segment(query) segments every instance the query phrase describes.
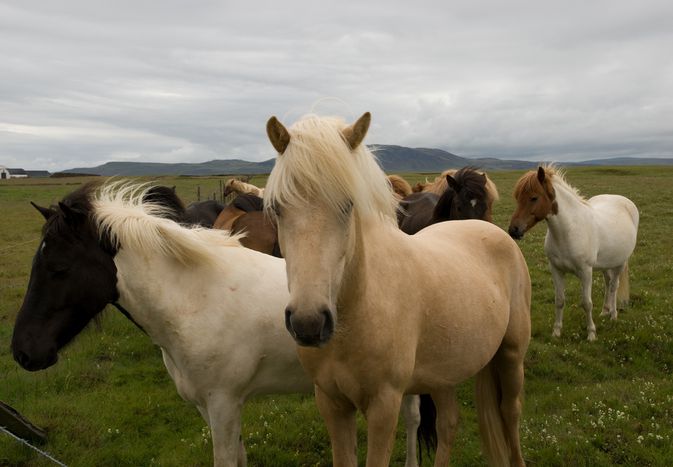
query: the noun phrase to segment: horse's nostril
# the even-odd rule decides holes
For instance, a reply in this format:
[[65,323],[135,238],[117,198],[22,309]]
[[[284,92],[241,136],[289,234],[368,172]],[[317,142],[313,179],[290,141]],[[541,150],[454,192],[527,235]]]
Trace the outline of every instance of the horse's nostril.
[[290,333],[290,334],[294,336],[295,334],[294,330],[293,330],[291,317],[293,312],[290,308],[286,308],[285,313],[285,324],[286,328]]
[[320,334],[320,338],[323,343],[330,339],[334,331],[334,322],[332,314],[329,310],[323,310],[324,322]]

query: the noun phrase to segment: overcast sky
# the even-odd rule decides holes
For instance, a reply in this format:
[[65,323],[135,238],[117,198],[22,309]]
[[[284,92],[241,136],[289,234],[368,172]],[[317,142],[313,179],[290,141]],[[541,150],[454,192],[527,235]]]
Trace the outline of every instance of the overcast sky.
[[459,155],[561,161],[621,156],[673,156],[673,1],[574,1],[383,1],[188,1],[166,0],[66,1],[0,0],[0,166],[53,170],[96,165],[109,161],[192,162],[233,158],[260,161],[275,156],[265,134],[265,121],[274,114],[288,125],[305,113],[338,114],[352,121],[365,111],[372,111],[373,121],[366,143],[441,148]]

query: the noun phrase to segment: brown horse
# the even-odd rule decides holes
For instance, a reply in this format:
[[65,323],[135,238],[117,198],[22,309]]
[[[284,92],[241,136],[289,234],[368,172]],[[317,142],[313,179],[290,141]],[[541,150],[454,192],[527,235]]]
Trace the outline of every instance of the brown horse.
[[392,174],[393,175],[388,175],[388,179],[396,196],[400,199],[404,198],[412,193],[412,187],[405,179],[398,175]]
[[418,192],[410,194],[401,201],[397,217],[400,229],[409,234],[413,234],[426,227],[435,223],[449,220],[478,219],[492,222],[492,213],[493,193],[497,193],[495,186],[488,178],[486,174],[468,166],[445,176],[446,186],[441,196],[431,191]]
[[216,229],[228,230],[233,234],[245,233],[245,236],[240,239],[240,243],[244,246],[277,257],[282,257],[278,243],[275,222],[263,213],[263,200],[254,194],[241,194],[222,210],[212,227]]

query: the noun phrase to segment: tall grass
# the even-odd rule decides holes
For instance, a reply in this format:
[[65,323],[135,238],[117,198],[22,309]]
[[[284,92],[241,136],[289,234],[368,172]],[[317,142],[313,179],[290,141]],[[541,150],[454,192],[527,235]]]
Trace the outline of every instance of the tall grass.
[[[587,196],[603,193],[620,193],[632,199],[642,212],[637,248],[630,262],[632,303],[614,322],[599,316],[603,290],[602,275],[595,273],[593,297],[598,341],[587,343],[578,280],[569,277],[563,337],[551,338],[554,311],[553,288],[543,249],[544,223],[533,230],[520,244],[529,265],[533,288],[532,339],[526,362],[526,395],[521,430],[524,455],[530,465],[551,466],[669,465],[673,456],[673,319],[671,297],[673,278],[673,168],[669,167],[569,168],[567,179]],[[173,466],[197,466],[213,464],[208,430],[194,407],[180,399],[162,364],[159,350],[125,318],[111,308],[103,314],[101,330],[91,326],[61,353],[60,363],[45,371],[29,374],[15,364],[8,349],[13,323],[26,288],[32,257],[39,241],[42,218],[27,202],[49,205],[73,189],[82,179],[5,181],[0,184],[0,398],[48,431],[49,441],[43,448],[70,466],[160,465]],[[332,464],[327,433],[310,396],[269,396],[253,400],[245,407],[243,433],[251,466],[327,466]],[[452,459],[453,466],[486,465],[479,448],[472,380],[460,386],[461,421]],[[0,432],[0,465],[50,466],[49,462]],[[489,173],[500,189],[501,199],[495,206],[495,222],[505,229],[514,206],[510,191],[521,171]],[[178,194],[187,201],[196,200],[196,186],[200,185],[202,196],[218,192],[219,180],[215,178],[158,177],[159,184],[176,185]],[[392,465],[404,465],[403,430],[399,429]],[[365,423],[359,418],[359,459],[364,464]],[[422,180],[426,175],[404,174],[411,183]],[[263,186],[264,176],[251,181]]]

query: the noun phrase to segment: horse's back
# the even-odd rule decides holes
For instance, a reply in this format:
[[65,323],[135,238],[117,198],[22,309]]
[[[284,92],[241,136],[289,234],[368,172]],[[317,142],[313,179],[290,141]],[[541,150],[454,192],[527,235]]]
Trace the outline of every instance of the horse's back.
[[417,361],[427,362],[416,371],[415,379],[432,378],[431,374],[448,372],[459,381],[476,369],[469,366],[457,366],[451,369],[443,368],[445,361],[441,359],[433,363],[438,347],[452,356],[454,352],[473,355],[480,364],[486,364],[504,343],[524,353],[530,338],[530,313],[531,291],[528,269],[524,258],[515,242],[501,229],[488,222],[476,220],[439,222],[407,238],[416,253],[407,259],[416,265],[424,264],[423,271],[416,270],[413,287],[422,291],[413,299],[421,301],[420,308],[432,312],[423,312],[423,339],[418,342]]
[[466,287],[476,287],[475,293],[479,293],[492,286],[496,288],[508,288],[510,294],[519,293],[521,289],[530,285],[530,279],[526,262],[516,242],[500,228],[491,223],[479,220],[463,220],[437,223],[425,228],[409,239],[414,245],[417,258],[423,258],[428,268],[448,270],[455,279],[460,282],[465,281]]
[[635,249],[639,219],[638,209],[632,201],[621,195],[604,194],[592,197],[588,201],[594,212],[594,218],[599,237],[599,245],[595,268],[599,269],[614,267],[624,263]]

